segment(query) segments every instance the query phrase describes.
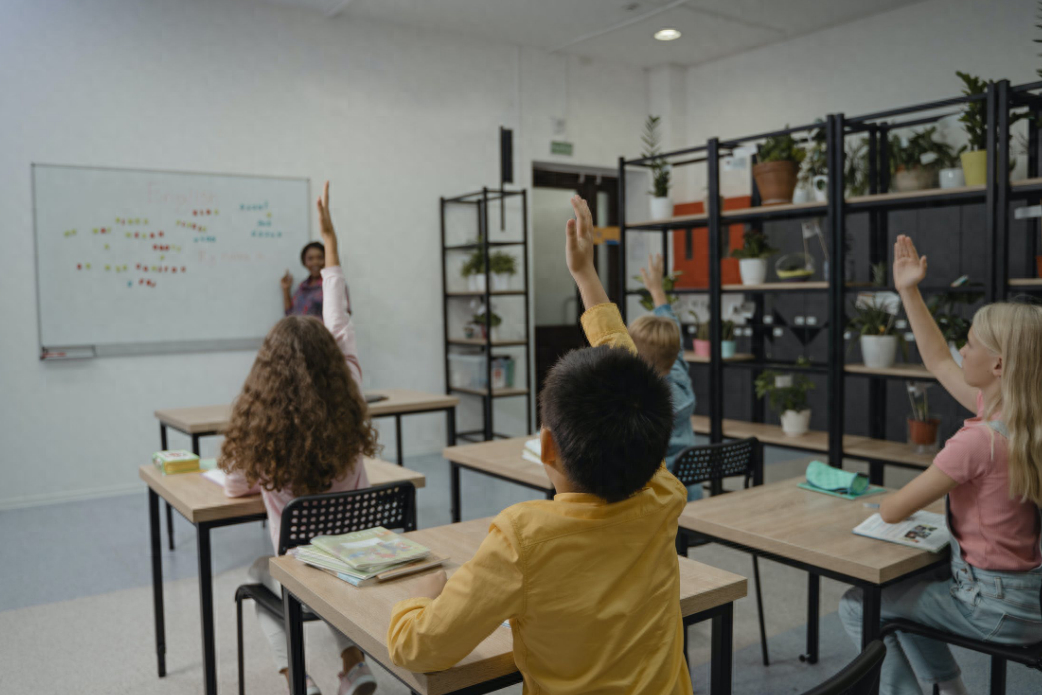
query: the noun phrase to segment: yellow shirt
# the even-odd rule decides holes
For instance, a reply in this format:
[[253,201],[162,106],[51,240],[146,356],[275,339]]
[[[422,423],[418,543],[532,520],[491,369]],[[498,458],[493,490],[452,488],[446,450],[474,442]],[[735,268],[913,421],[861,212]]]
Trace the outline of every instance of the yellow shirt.
[[[661,466],[644,488],[628,499],[611,504],[593,495],[580,493],[557,494],[554,499],[525,502],[509,507],[497,516],[476,555],[453,574],[438,599],[416,598],[400,602],[393,609],[388,635],[389,656],[395,664],[420,673],[448,669],[509,618],[511,624],[515,662],[524,679],[524,692],[560,695],[586,693],[690,694],[692,689],[683,651],[682,618],[679,601],[679,572],[674,540],[687,491],[667,469]],[[583,324],[591,343],[635,350],[615,305],[603,303],[583,315]]]

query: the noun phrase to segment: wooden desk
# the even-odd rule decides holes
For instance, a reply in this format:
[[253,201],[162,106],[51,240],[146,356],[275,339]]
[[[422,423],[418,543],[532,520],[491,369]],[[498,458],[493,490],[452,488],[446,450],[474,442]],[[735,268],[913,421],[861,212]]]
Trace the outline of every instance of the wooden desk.
[[[165,614],[163,598],[159,503],[160,496],[166,501],[168,510],[173,507],[195,526],[197,535],[199,587],[203,637],[204,682],[206,695],[214,695],[216,691],[216,655],[213,618],[210,530],[217,527],[263,520],[267,517],[261,495],[232,498],[227,497],[220,486],[196,473],[163,475],[152,465],[139,466],[139,477],[148,485],[153,591],[158,667],[159,677],[165,676]],[[380,460],[365,458],[365,468],[371,485],[408,481],[418,488],[426,486],[423,474]]]
[[[861,500],[852,501],[797,488],[804,478],[796,478],[688,503],[679,520],[680,528],[729,545],[809,572],[807,661],[815,663],[818,652],[818,608],[820,575],[861,587],[864,591],[863,647],[879,634],[881,589],[911,575],[930,570],[948,562],[948,553],[935,554],[853,534],[851,530],[878,510],[866,508]],[[927,510],[943,513],[943,503],[937,502]],[[878,495],[867,499],[877,502],[882,498]]]
[[[513,661],[511,630],[499,627],[459,663],[446,671],[418,674],[399,667],[390,662],[386,640],[392,606],[399,601],[414,596],[415,578],[356,588],[326,573],[308,566],[290,557],[284,556],[270,559],[271,575],[283,585],[289,625],[291,683],[295,681],[297,693],[303,693],[303,668],[294,674],[294,663],[303,667],[304,659],[300,613],[302,603],[342,632],[412,691],[426,695],[439,695],[466,689],[467,694],[491,692],[522,680]],[[731,682],[732,603],[746,594],[746,578],[683,558],[678,558],[680,567],[680,602],[685,625],[711,618],[713,622],[712,693],[729,693]],[[487,534],[491,519],[480,519],[457,524],[416,531],[406,534],[430,548],[434,553],[451,558],[444,569],[450,574],[472,557]]]
[[463,468],[521,485],[544,493],[547,499],[553,499],[555,490],[542,465],[538,464],[521,457],[525,442],[533,437],[520,437],[445,448],[442,456],[450,461],[451,484],[451,517],[453,522],[459,522],[461,515],[460,490],[460,469]]
[[[456,408],[459,398],[442,394],[432,394],[405,389],[384,389],[367,391],[366,396],[385,396],[384,400],[373,402],[368,406],[371,418],[395,417],[396,458],[398,465],[403,465],[402,428],[401,419],[403,415],[444,411],[447,418],[447,440],[450,447],[456,443]],[[228,404],[157,410],[153,413],[160,423],[161,450],[168,450],[168,427],[191,437],[191,452],[200,455],[199,439],[203,437],[222,434],[230,422],[232,406]],[[169,549],[174,549],[172,508],[167,503],[166,510]]]

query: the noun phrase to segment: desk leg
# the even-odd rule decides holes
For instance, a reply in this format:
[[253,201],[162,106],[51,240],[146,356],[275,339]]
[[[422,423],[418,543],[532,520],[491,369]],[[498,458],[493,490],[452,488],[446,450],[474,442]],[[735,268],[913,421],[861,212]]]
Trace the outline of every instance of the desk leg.
[[161,549],[161,527],[159,511],[159,497],[150,487],[148,491],[151,550],[156,648],[158,667],[158,677],[165,677],[166,673],[165,654],[165,631]]
[[396,452],[397,464],[403,467],[402,429],[401,415],[397,414],[395,417],[395,430]]
[[808,573],[808,582],[807,628],[806,639],[806,654],[799,656],[800,661],[812,664],[817,663],[819,654],[819,620],[820,590],[820,577],[816,574]]
[[458,523],[461,519],[460,496],[460,468],[456,463],[450,462],[450,475],[451,479],[450,486],[451,513],[452,523]]
[[733,603],[728,603],[721,607],[720,614],[713,617],[711,626],[712,638],[710,672],[710,695],[731,695],[733,675]]
[[879,585],[869,585],[863,587],[863,613],[862,636],[862,651],[866,648],[869,643],[878,637],[881,629],[881,596],[882,590]]
[[871,461],[869,464],[870,471],[869,473],[870,483],[874,485],[878,485],[882,486],[884,483],[884,472],[885,468],[883,463],[878,461]]
[[[165,501],[165,506],[169,548],[172,552],[175,548],[173,526],[173,518],[171,505]],[[159,450],[164,451],[168,449],[167,427],[164,423],[160,423],[161,449]]]
[[197,527],[198,563],[199,588],[201,615],[203,660],[204,666],[204,695],[217,695],[216,653],[213,616],[212,573],[210,538],[210,526],[201,522]]
[[456,427],[456,411],[454,406],[446,410],[447,426],[447,442],[448,446],[455,446],[457,442]]
[[289,678],[291,695],[305,695],[306,687],[306,679],[304,649],[304,640],[302,616],[302,607],[300,601],[288,591],[284,587],[282,591],[283,597],[285,627],[289,657]]

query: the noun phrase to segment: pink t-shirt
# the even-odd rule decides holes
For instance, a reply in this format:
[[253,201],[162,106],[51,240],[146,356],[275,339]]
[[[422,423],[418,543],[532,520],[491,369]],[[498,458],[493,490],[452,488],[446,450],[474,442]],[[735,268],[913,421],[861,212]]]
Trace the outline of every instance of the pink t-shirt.
[[[978,392],[976,417],[965,420],[964,425],[947,443],[933,461],[936,466],[959,484],[949,495],[952,532],[959,544],[963,559],[973,567],[993,571],[1029,571],[1042,564],[1039,545],[1040,539],[1039,514],[1035,505],[1009,497],[1008,452],[1006,439],[983,422],[983,396]],[[1002,419],[999,412],[992,419]]]
[[[341,266],[322,269],[323,291],[327,299],[323,304],[323,322],[333,335],[346,361],[349,373],[361,389],[362,374],[357,352],[352,320],[347,308],[345,281]],[[258,484],[250,486],[242,474],[237,471],[227,475],[225,482],[225,493],[229,498],[261,493],[269,518],[269,528],[274,549],[277,553],[283,508],[295,497],[290,490],[267,491]],[[325,492],[346,492],[369,486],[363,460],[360,456],[350,473],[333,483]]]

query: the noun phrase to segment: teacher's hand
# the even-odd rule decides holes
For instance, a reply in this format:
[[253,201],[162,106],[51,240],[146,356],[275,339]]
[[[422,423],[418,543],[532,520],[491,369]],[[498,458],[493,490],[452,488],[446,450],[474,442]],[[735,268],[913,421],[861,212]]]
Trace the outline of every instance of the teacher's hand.
[[281,279],[280,283],[282,290],[287,292],[291,289],[293,280],[292,276],[288,270]]

